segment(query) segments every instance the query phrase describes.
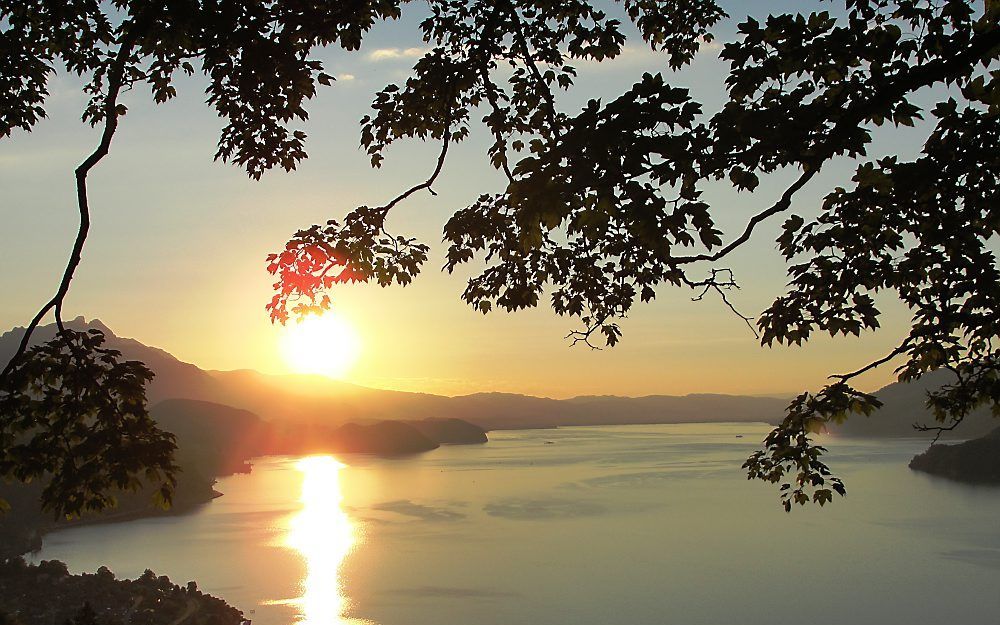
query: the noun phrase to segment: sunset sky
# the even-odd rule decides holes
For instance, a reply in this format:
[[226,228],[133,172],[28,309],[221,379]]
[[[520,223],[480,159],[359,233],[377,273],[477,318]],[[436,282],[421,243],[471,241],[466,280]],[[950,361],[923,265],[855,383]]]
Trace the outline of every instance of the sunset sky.
[[[414,28],[420,4],[410,5],[402,21],[377,27],[359,53],[329,50],[320,55],[339,80],[310,104],[308,160],[294,173],[275,171],[254,183],[240,168],[212,161],[221,122],[204,102],[203,83],[198,77],[179,79],[177,99],[156,107],[144,88],[126,96],[129,112],[122,122],[110,154],[89,176],[93,229],[66,307],[67,316],[98,317],[120,335],[135,338],[207,369],[251,368],[271,373],[287,373],[290,364],[281,356],[281,328],[271,326],[263,306],[270,299],[272,278],[264,270],[266,254],[278,250],[296,229],[341,216],[359,204],[378,205],[429,174],[438,146],[403,142],[390,149],[382,170],[372,170],[358,144],[359,124],[374,93],[388,82],[404,80],[422,45]],[[454,395],[482,391],[505,391],[559,397],[587,394],[643,395],[700,392],[786,394],[819,387],[828,374],[854,369],[889,350],[906,331],[907,312],[888,299],[880,333],[856,339],[816,339],[806,348],[761,348],[746,326],[714,298],[692,303],[690,291],[661,287],[656,302],[638,306],[622,324],[624,339],[616,349],[597,351],[570,346],[563,336],[576,325],[545,307],[520,313],[479,315],[459,299],[468,273],[450,276],[437,270],[443,263],[442,227],[450,214],[503,184],[484,156],[489,137],[481,131],[454,147],[433,195],[418,194],[395,209],[390,221],[394,231],[416,236],[433,247],[423,274],[409,287],[345,286],[334,292],[334,311],[356,330],[361,344],[359,359],[343,378],[362,385]],[[78,225],[72,171],[97,142],[98,133],[78,121],[85,101],[77,79],[61,74],[50,83],[49,119],[0,143],[0,268],[0,329],[25,324],[54,291]],[[727,261],[744,288],[732,298],[744,313],[757,315],[784,286],[784,265],[773,246],[780,218],[761,229],[753,242]],[[648,52],[634,38],[623,57],[611,65],[578,64],[582,78],[562,104],[572,112],[591,97],[616,97],[645,71],[668,71],[663,58]],[[754,195],[737,195],[724,183],[707,192],[729,241],[749,216],[773,202],[789,176],[765,179]],[[716,45],[705,47],[691,67],[675,78],[714,112],[722,98],[724,70]],[[849,184],[851,163],[842,161],[826,170],[797,197],[796,213],[814,214],[821,198],[837,184]],[[920,140],[919,128],[901,140],[878,142],[882,150],[912,152]],[[875,389],[891,379],[891,367],[865,377],[861,388]],[[720,41],[732,40],[736,19],[718,29]]]

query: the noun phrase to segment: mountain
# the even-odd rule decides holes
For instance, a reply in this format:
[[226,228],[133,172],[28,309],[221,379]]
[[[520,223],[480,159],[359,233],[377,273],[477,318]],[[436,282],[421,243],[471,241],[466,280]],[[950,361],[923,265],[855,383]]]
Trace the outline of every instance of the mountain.
[[[947,371],[940,370],[925,375],[917,381],[906,383],[894,382],[873,393],[883,404],[882,408],[867,418],[860,415],[851,416],[844,424],[831,428],[835,434],[857,437],[890,437],[923,436],[930,438],[930,434],[917,431],[912,427],[915,423],[932,426],[937,424],[925,406],[926,393],[951,382],[953,374]],[[995,428],[1000,422],[993,417],[989,407],[983,407],[969,415],[955,432],[944,432],[943,439],[967,439],[985,435]]]
[[[335,426],[350,423],[374,423],[386,420],[420,421],[426,419],[461,419],[488,430],[608,424],[728,422],[778,422],[782,416],[788,400],[770,397],[699,394],[680,396],[657,395],[644,397],[584,396],[563,400],[506,393],[480,393],[454,397],[368,388],[319,376],[301,375],[269,375],[250,370],[208,371],[181,361],[165,351],[128,338],[119,337],[101,322],[78,317],[66,325],[75,330],[98,329],[104,332],[109,346],[121,351],[128,358],[144,361],[157,375],[146,391],[151,406],[175,399],[202,401],[250,412],[266,421],[294,426]],[[842,425],[832,428],[834,434],[845,436],[919,436],[912,426],[915,422],[934,424],[924,405],[926,391],[949,382],[948,372],[934,372],[913,383],[892,383],[874,393],[885,406],[871,417],[855,416]],[[998,424],[985,408],[970,416],[950,438],[969,438],[985,434]],[[7,363],[23,333],[23,328],[16,328],[0,336],[0,364]],[[37,329],[36,341],[48,340],[56,334],[54,324]],[[219,418],[240,420],[236,413]]]
[[252,412],[201,400],[169,399],[152,406],[149,413],[162,429],[176,436],[179,464],[197,467],[204,475],[222,476],[249,471],[249,459],[260,454],[268,438],[269,427],[262,419]]
[[[88,322],[81,316],[65,324],[67,328],[78,331],[99,330],[105,334],[107,347],[121,351],[126,358],[144,362],[157,376],[147,388],[147,396],[151,404],[170,397],[208,398],[213,394],[217,383],[210,374],[194,365],[182,362],[166,351],[145,345],[133,339],[119,337],[98,319]],[[16,327],[0,336],[0,366],[5,365],[15,353],[25,331],[24,327]],[[42,343],[50,340],[56,336],[56,324],[37,327],[32,337],[32,344]],[[177,389],[184,389],[184,395],[175,395]]]
[[[151,406],[172,398],[209,402],[251,412],[267,421],[292,425],[338,425],[389,420],[462,419],[488,430],[607,424],[715,422],[729,421],[752,422],[777,422],[787,402],[777,398],[714,395],[658,396],[640,397],[588,396],[559,400],[506,393],[480,393],[455,397],[367,388],[318,376],[288,375],[267,375],[252,370],[207,371],[179,360],[167,352],[115,334],[99,320],[86,321],[82,316],[66,324],[74,330],[98,329],[105,333],[108,347],[120,350],[127,358],[144,361],[157,375],[146,390]],[[16,328],[0,336],[0,363],[6,363],[15,351],[25,329]],[[55,336],[54,324],[37,329],[34,341],[45,341]]]
[[1000,485],[1000,427],[985,436],[954,445],[933,445],[925,452],[913,458],[909,465],[911,469],[963,482]]

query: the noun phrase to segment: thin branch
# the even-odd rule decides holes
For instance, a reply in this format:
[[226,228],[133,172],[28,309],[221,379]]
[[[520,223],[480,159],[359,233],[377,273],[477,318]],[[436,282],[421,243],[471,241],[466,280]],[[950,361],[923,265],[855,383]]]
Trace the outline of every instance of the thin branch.
[[964,420],[966,415],[962,414],[955,418],[951,424],[946,426],[927,426],[915,422],[912,426],[916,431],[924,432],[935,431],[936,433],[930,444],[932,446],[937,443],[944,433],[955,430]]
[[[496,145],[501,153],[501,158],[500,162],[502,170],[505,174],[509,182],[513,182],[514,178],[509,167],[505,143],[505,139],[499,128],[489,124],[496,141]],[[487,99],[496,115],[503,115],[496,93],[496,86],[489,78],[488,73],[485,66],[481,66],[480,71],[481,77],[484,83]]]
[[[485,50],[485,45],[478,47],[485,58],[477,65],[488,101],[495,115],[501,116],[506,120],[506,116],[501,109],[498,97],[496,84],[490,79],[488,63],[493,59],[493,50]],[[488,124],[495,139],[497,148],[501,153],[501,167],[509,182],[513,182],[513,176],[509,166],[506,147],[506,140],[499,127]],[[499,5],[496,5],[485,30],[482,40],[485,43],[492,43],[496,25],[496,21],[499,17]]]
[[89,233],[90,225],[90,213],[86,182],[87,174],[107,155],[119,121],[118,98],[125,82],[125,67],[137,39],[135,30],[128,30],[124,36],[119,50],[109,70],[108,91],[104,103],[104,126],[100,143],[96,148],[75,170],[75,174],[80,223],[72,250],[56,293],[37,313],[26,328],[16,351],[0,374],[0,385],[4,382],[11,371],[27,350],[32,335],[46,314],[54,308],[57,327],[60,334],[66,333],[62,317],[63,304],[76,270],[82,259],[82,252]]
[[554,99],[536,64],[523,29],[523,23],[513,3],[508,3],[514,30],[514,40],[522,49],[522,58],[531,71],[546,103],[546,114],[553,136],[558,137],[560,133],[557,123],[557,112]]
[[898,356],[905,352],[910,344],[910,339],[908,338],[886,355],[874,361],[855,371],[844,374],[833,374],[827,377],[831,379],[837,379],[842,382],[846,382],[851,379],[876,368]]
[[592,334],[604,325],[611,315],[603,315],[598,321],[591,316],[583,318],[586,325],[586,330],[572,330],[563,338],[568,339],[572,339],[571,348],[579,343],[583,343],[592,350],[600,351],[601,348],[591,343],[590,340]]
[[785,211],[790,207],[793,196],[812,179],[819,170],[818,166],[804,171],[794,183],[786,189],[777,202],[767,209],[754,216],[748,223],[743,233],[736,239],[714,254],[701,254],[690,256],[673,257],[668,260],[670,265],[680,265],[703,261],[718,261],[748,241],[757,225],[774,215]]
[[438,194],[431,188],[441,172],[444,164],[449,147],[451,135],[451,124],[450,119],[446,121],[441,148],[435,167],[430,176],[424,181],[411,187],[402,193],[398,195],[386,204],[375,209],[382,213],[383,218],[393,208],[399,203],[418,191],[426,189],[434,196]]
[[[860,124],[873,106],[879,106],[909,93],[944,80],[958,68],[973,65],[991,50],[1000,45],[1000,29],[994,28],[974,37],[970,45],[960,53],[939,61],[913,67],[901,72],[882,89],[875,90],[869,98],[857,101],[849,107],[826,134],[827,137],[838,137],[844,132]],[[772,216],[788,209],[793,195],[817,173],[825,161],[832,157],[836,146],[831,141],[803,174],[787,189],[773,206],[753,217],[747,225],[742,235],[716,253],[677,257],[670,260],[672,266],[703,261],[718,261],[745,243],[757,225]]]
[[[729,299],[725,291],[731,288],[740,289],[739,285],[736,283],[731,269],[711,269],[711,276],[705,280],[697,282],[691,281],[682,273],[681,278],[687,286],[693,289],[704,288],[700,294],[692,298],[693,302],[700,302],[711,289],[717,292],[724,304],[738,317],[743,320],[755,337],[759,340],[760,336],[752,322],[754,318],[741,313]],[[721,273],[729,274],[728,280],[720,283],[716,277]]]

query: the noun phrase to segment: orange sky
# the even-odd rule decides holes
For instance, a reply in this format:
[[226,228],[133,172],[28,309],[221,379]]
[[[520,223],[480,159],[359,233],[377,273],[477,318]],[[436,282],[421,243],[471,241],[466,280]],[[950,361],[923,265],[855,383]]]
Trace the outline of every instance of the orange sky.
[[[373,93],[388,81],[400,80],[411,63],[415,29],[406,22],[379,28],[360,54],[328,56],[328,70],[342,78],[313,102],[308,126],[310,158],[294,173],[273,172],[256,183],[235,167],[211,162],[220,122],[204,104],[199,81],[182,79],[177,100],[156,107],[142,91],[128,95],[129,108],[109,156],[91,175],[92,234],[66,306],[68,316],[99,317],[117,333],[163,348],[206,369],[252,368],[277,374],[289,370],[280,350],[281,329],[272,327],[263,308],[271,293],[263,259],[297,229],[343,215],[358,204],[376,205],[428,175],[437,146],[409,144],[391,148],[383,170],[373,171],[358,146],[358,124]],[[827,374],[855,369],[889,350],[905,332],[907,315],[889,300],[882,332],[861,339],[816,340],[806,348],[761,348],[744,324],[714,299],[691,303],[691,292],[662,288],[655,303],[639,305],[623,323],[624,339],[616,349],[596,351],[570,346],[564,336],[575,324],[545,308],[513,314],[474,312],[459,299],[467,276],[442,274],[441,229],[449,214],[501,184],[484,155],[488,140],[483,133],[455,147],[436,187],[437,196],[418,195],[399,206],[392,217],[393,229],[419,237],[433,248],[424,272],[410,288],[346,287],[334,293],[336,311],[354,327],[361,341],[360,357],[344,379],[371,386],[452,394],[497,390],[558,397],[586,394],[681,394],[691,392],[787,394],[822,385]],[[33,132],[0,142],[0,190],[4,199],[0,235],[0,328],[23,325],[54,290],[77,226],[71,170],[96,141],[96,133],[78,122],[83,100],[77,80],[61,75],[52,82],[49,115]],[[732,298],[745,313],[758,314],[784,286],[784,269],[773,243],[778,223],[771,224],[729,261],[744,289]],[[659,70],[662,59],[631,47],[615,67],[583,66],[578,89],[564,100],[569,111],[590,97],[617,95],[645,70]],[[756,194],[737,196],[724,185],[708,191],[730,236],[758,209],[771,203],[787,176],[763,181]],[[711,111],[718,105],[724,69],[710,48],[680,78]],[[815,212],[821,196],[849,179],[850,162],[826,170],[802,193],[795,210],[804,216]],[[860,386],[874,389],[891,379],[890,369],[870,374]]]

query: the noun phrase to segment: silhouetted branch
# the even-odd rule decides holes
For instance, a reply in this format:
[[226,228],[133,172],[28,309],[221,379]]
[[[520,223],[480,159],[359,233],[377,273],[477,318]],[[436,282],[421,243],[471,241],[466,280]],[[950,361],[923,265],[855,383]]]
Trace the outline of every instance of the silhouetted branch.
[[874,361],[855,371],[844,374],[833,374],[827,377],[831,379],[837,379],[842,382],[846,382],[851,379],[876,368],[898,356],[905,352],[910,344],[910,339],[906,339],[898,346],[885,356]]
[[874,91],[870,97],[859,101],[848,109],[826,134],[828,139],[823,151],[785,192],[775,204],[753,217],[739,237],[714,254],[701,254],[671,259],[671,264],[677,265],[705,261],[718,261],[748,241],[756,226],[770,217],[786,210],[790,207],[792,196],[806,184],[819,170],[824,162],[835,154],[836,140],[844,133],[863,121],[871,108],[946,79],[958,68],[975,65],[984,54],[1000,45],[1000,29],[994,28],[975,36],[969,46],[961,53],[945,59],[911,68],[902,72],[882,88]]
[[[711,276],[705,280],[696,282],[690,280],[682,274],[681,279],[692,289],[703,288],[702,292],[697,296],[692,298],[693,302],[702,301],[705,295],[711,290],[717,292],[725,305],[738,317],[744,321],[755,337],[759,339],[760,335],[752,323],[754,318],[743,314],[733,305],[726,294],[726,290],[733,288],[740,289],[739,285],[735,281],[732,270],[727,268],[711,270]],[[724,281],[720,282],[717,277],[721,274],[729,276]]]
[[[480,71],[488,101],[492,109],[496,115],[503,115],[496,93],[496,85],[490,80],[486,66],[480,66]],[[501,152],[501,157],[500,161],[501,167],[509,182],[513,182],[514,178],[509,166],[506,149],[506,139],[497,127],[490,125],[495,138],[497,147]]]
[[592,325],[588,324],[585,330],[572,330],[563,338],[567,339],[571,339],[571,347],[576,345],[579,343],[583,343],[592,350],[601,351],[600,347],[591,343],[590,339],[593,333],[600,328],[601,323],[596,323]]
[[957,416],[951,424],[946,426],[928,426],[915,422],[912,427],[916,430],[922,432],[927,432],[934,431],[936,433],[930,444],[932,446],[937,443],[941,436],[946,432],[955,430],[964,420],[966,415],[962,414],[962,415]]
[[546,103],[546,115],[553,136],[558,137],[559,131],[556,120],[557,112],[553,96],[536,64],[523,29],[523,24],[516,8],[512,3],[508,3],[510,14],[514,28],[513,33],[515,42],[521,49],[523,60],[530,70]]
[[[485,46],[492,42],[496,26],[496,21],[499,17],[499,5],[495,5],[488,26],[484,31],[483,45],[479,47],[484,57],[478,65],[479,73],[483,83],[487,99],[495,115],[507,117],[500,107],[496,85],[490,78],[488,65],[493,55],[492,50],[486,50]],[[506,148],[506,139],[497,125],[489,124],[495,139],[497,148],[501,151],[500,165],[509,182],[513,182],[513,176],[508,163]]]
[[59,333],[66,333],[62,318],[63,303],[76,269],[81,261],[83,248],[88,237],[90,226],[90,213],[86,182],[87,175],[108,153],[119,122],[118,98],[125,82],[125,67],[137,40],[134,31],[127,31],[117,54],[109,69],[108,76],[108,91],[104,100],[103,113],[104,126],[100,143],[96,148],[75,170],[75,174],[80,223],[75,241],[67,264],[55,295],[39,310],[26,328],[16,351],[0,374],[0,385],[6,380],[11,371],[27,350],[32,334],[46,314],[54,309],[55,319]]
[[703,261],[718,261],[748,241],[757,225],[774,215],[785,211],[790,207],[793,196],[813,178],[820,168],[816,167],[804,171],[794,183],[788,187],[776,203],[767,209],[751,218],[741,235],[717,252],[713,254],[701,254],[690,256],[674,257],[670,259],[670,264],[675,265],[688,264]]
[[426,188],[431,194],[436,196],[437,194],[431,187],[441,172],[444,164],[449,146],[451,134],[449,122],[443,135],[442,146],[434,169],[429,177],[424,181],[411,187],[391,200],[390,202],[376,209],[385,215],[399,203],[418,191]]

